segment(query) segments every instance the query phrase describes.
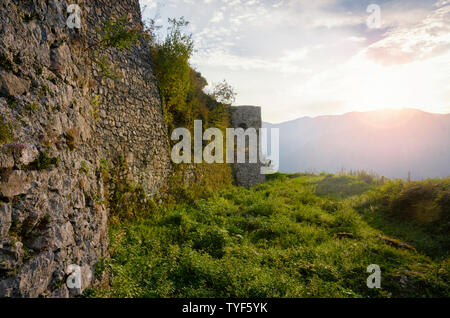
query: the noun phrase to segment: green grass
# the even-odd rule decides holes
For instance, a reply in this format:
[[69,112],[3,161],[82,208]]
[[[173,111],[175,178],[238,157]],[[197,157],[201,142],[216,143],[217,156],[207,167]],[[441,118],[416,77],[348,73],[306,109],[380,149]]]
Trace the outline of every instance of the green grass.
[[319,195],[328,196],[336,199],[340,199],[345,198],[350,196],[359,195],[369,190],[374,188],[375,183],[371,181],[368,182],[356,176],[340,175],[341,176],[331,175],[327,175],[324,179],[317,183],[316,192]]
[[409,242],[421,252],[431,257],[438,259],[448,258],[450,250],[450,179],[437,179],[420,182],[414,182],[392,181],[383,186],[376,188],[360,197],[359,201],[355,206],[367,222],[375,228],[382,230],[386,234],[395,236],[401,240]]
[[[426,247],[431,234],[417,222],[394,221],[379,200],[388,189],[388,185],[378,187],[370,180],[360,182],[363,178],[347,176],[337,182],[329,176],[297,175],[292,176],[278,175],[265,184],[249,189],[233,187],[224,190],[206,199],[198,199],[188,204],[181,203],[149,212],[147,217],[110,226],[110,260],[102,262],[101,268],[113,272],[111,286],[87,291],[90,297],[329,297],[449,297],[449,257]],[[369,289],[366,284],[369,264],[378,264],[382,271],[382,289]],[[389,245],[379,238],[380,234],[399,240],[405,239],[416,248],[416,252]],[[355,191],[355,183],[370,191],[361,195],[361,189]]]

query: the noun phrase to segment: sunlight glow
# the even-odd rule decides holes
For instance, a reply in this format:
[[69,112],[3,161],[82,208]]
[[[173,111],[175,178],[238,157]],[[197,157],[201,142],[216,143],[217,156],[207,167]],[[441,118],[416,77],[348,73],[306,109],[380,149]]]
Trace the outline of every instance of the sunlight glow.
[[364,61],[358,65],[361,73],[356,77],[364,79],[360,84],[359,89],[353,90],[354,94],[350,94],[349,99],[357,111],[368,110],[388,109],[419,108],[426,111],[434,111],[430,106],[442,104],[439,94],[441,88],[438,86],[439,80],[436,76],[436,66],[431,65],[434,61],[420,61],[404,65],[400,65],[388,67],[375,64],[372,62]]

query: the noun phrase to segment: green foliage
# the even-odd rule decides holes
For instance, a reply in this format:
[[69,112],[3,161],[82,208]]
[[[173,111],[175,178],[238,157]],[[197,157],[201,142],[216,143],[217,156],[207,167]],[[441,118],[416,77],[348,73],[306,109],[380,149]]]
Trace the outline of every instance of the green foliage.
[[109,185],[109,189],[105,189],[105,195],[108,199],[108,204],[110,211],[110,215],[109,222],[112,224],[118,224],[123,221],[141,219],[147,217],[154,209],[155,204],[152,199],[147,196],[145,191],[142,186],[136,184],[126,178],[127,164],[123,156],[120,156],[111,167],[107,161],[102,159],[100,163],[100,168],[104,182]]
[[165,110],[166,119],[167,123],[172,121],[177,112],[184,113],[188,112],[187,105],[187,97],[190,89],[191,71],[189,64],[189,59],[193,51],[193,45],[192,36],[184,34],[184,28],[189,24],[183,18],[179,20],[173,19],[169,19],[170,25],[167,30],[168,33],[164,41],[155,45],[151,50],[152,56],[155,63],[155,73],[158,80],[161,96]]
[[28,23],[33,21],[39,18],[39,15],[36,13],[34,12],[30,14],[26,13],[23,13],[22,18],[23,22]]
[[342,175],[338,176],[332,175],[327,175],[324,179],[317,184],[316,193],[322,196],[330,196],[338,198],[344,198],[355,195],[359,195],[371,189],[373,185],[371,180],[364,177],[360,178],[359,176]]
[[90,170],[86,162],[82,161],[80,165],[80,172],[84,174],[88,175]]
[[436,179],[419,182],[405,182],[401,180],[389,181],[384,185],[369,192],[358,201],[356,208],[363,213],[366,220],[373,226],[382,230],[389,235],[396,234],[400,239],[412,243],[419,250],[433,257],[448,257],[450,249],[450,179]]
[[90,101],[90,103],[92,107],[92,114],[95,120],[99,118],[99,110],[100,100],[98,95],[95,95]]
[[111,19],[106,21],[100,32],[101,39],[100,42],[100,46],[103,48],[115,48],[119,50],[124,50],[129,48],[138,42],[139,37],[141,33],[140,29],[136,27],[134,28],[129,26],[129,22],[127,16],[123,16],[118,19],[114,20]]
[[[387,235],[366,222],[365,214],[354,209],[354,205],[359,207],[361,202],[353,197],[346,199],[318,196],[314,188],[326,177],[309,175],[283,179],[280,175],[267,183],[250,189],[231,187],[201,199],[192,198],[188,204],[179,200],[177,204],[155,207],[143,218],[113,224],[110,229],[110,268],[114,278],[111,286],[91,291],[90,297],[317,297],[385,297],[389,294],[395,297],[450,297],[449,276],[449,259],[434,260],[417,252],[396,247],[379,238]],[[382,271],[382,289],[368,289],[366,285],[367,274],[366,269],[369,264],[380,264]],[[342,183],[343,190],[337,193],[345,192],[348,184]],[[348,233],[347,237],[338,235],[343,232]],[[394,237],[401,233],[391,232]]]
[[100,279],[105,271],[107,270],[108,266],[108,260],[104,258],[102,258],[95,264],[94,269],[94,273],[96,278]]
[[449,183],[440,181],[434,182],[428,181],[430,182],[415,182],[405,184],[403,188],[396,197],[394,197],[390,203],[392,211],[402,218],[407,219],[413,219],[423,224],[429,223],[433,223],[437,221],[450,221],[450,204],[449,206],[450,190]]
[[131,27],[127,17],[123,16],[118,19],[110,19],[106,21],[102,28],[100,28],[98,32],[100,39],[98,43],[94,47],[95,49],[90,52],[89,56],[92,62],[96,64],[100,68],[100,72],[103,77],[117,81],[122,79],[122,75],[115,67],[114,63],[110,63],[105,55],[103,55],[101,51],[110,48],[114,48],[123,51],[130,48],[139,41],[139,38],[143,31],[138,27]]
[[5,53],[1,52],[0,53],[0,67],[2,67],[7,71],[14,72],[12,73],[17,73],[18,71],[17,66],[13,63]]
[[227,241],[227,232],[223,230],[215,228],[201,228],[203,229],[198,229],[194,235],[195,237],[193,240],[193,249],[200,251],[203,251],[211,255],[212,257],[220,259],[225,255],[225,248]]
[[106,180],[109,176],[109,163],[106,159],[102,158],[101,160],[100,158],[100,173],[102,174],[103,180]]
[[115,224],[128,220],[139,219],[146,217],[154,208],[154,204],[152,200],[147,198],[146,194],[143,188],[128,180],[121,180],[114,183],[114,187],[111,191],[110,189],[109,204],[111,214],[110,223]]
[[39,156],[34,162],[29,165],[25,167],[22,168],[25,170],[50,170],[58,165],[60,161],[60,157],[51,157],[45,152],[40,152]]
[[194,49],[192,35],[185,33],[185,29],[189,23],[182,18],[178,20],[174,19],[169,19],[169,26],[167,30],[167,35],[164,40],[156,43],[152,43],[151,52],[155,66],[154,67],[155,73],[158,80],[159,88],[164,110],[165,120],[170,132],[177,127],[193,128],[194,119],[202,120],[205,127],[215,127],[223,129],[228,128],[229,117],[227,105],[235,95],[231,87],[226,82],[222,83],[221,89],[217,89],[216,96],[204,93],[204,89],[208,84],[205,78],[190,66],[189,61]]
[[0,98],[5,98],[6,101],[8,105],[11,109],[14,109],[17,105],[17,99],[13,96],[9,96],[0,92]]
[[41,108],[41,106],[39,104],[35,103],[29,103],[27,104],[26,104],[22,111],[22,114],[25,115],[29,115],[40,110]]
[[36,64],[32,67],[34,67],[35,72],[37,76],[41,76],[43,73],[43,69],[41,65],[37,64]]
[[122,74],[116,69],[114,65],[111,65],[108,61],[106,56],[95,57],[94,55],[90,55],[93,62],[97,64],[100,68],[100,73],[101,73],[103,77],[111,79],[115,81],[117,81],[121,79],[122,78]]
[[44,84],[43,86],[42,84],[38,97],[39,95],[39,98],[43,96],[46,96],[48,94],[52,96],[54,95],[52,91],[51,90],[48,85]]
[[278,172],[277,173],[271,174],[266,176],[266,179],[270,181],[271,180],[284,180],[288,177],[286,175]]
[[10,122],[6,120],[3,115],[0,115],[0,145],[10,142],[13,140],[13,130],[12,126]]

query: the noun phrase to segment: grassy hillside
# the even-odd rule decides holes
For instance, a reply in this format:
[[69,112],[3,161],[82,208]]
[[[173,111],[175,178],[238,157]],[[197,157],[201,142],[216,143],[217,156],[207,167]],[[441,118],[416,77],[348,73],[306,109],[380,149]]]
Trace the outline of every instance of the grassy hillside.
[[[363,175],[353,176],[276,175],[269,182],[251,189],[231,187],[210,197],[153,209],[145,218],[114,225],[110,227],[111,259],[97,264],[97,276],[108,271],[112,276],[111,285],[87,291],[86,296],[105,297],[413,297],[450,296],[449,277],[450,262],[449,255],[449,180],[437,180],[420,183],[410,183],[395,181],[381,182]],[[366,287],[367,267],[371,264],[378,264],[382,271],[382,288],[370,290]]]

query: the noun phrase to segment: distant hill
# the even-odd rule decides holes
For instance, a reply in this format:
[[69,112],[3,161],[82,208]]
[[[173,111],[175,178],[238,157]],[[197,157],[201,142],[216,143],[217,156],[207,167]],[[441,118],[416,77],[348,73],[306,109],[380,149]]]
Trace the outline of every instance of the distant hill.
[[362,169],[393,178],[407,178],[409,170],[413,179],[420,179],[432,177],[450,177],[450,114],[443,115],[428,113],[413,109],[387,110],[360,113],[356,112],[335,116],[305,117],[279,124],[264,123],[263,127],[280,129],[280,171],[286,173],[303,171],[328,172],[337,172],[343,169],[350,170]]

